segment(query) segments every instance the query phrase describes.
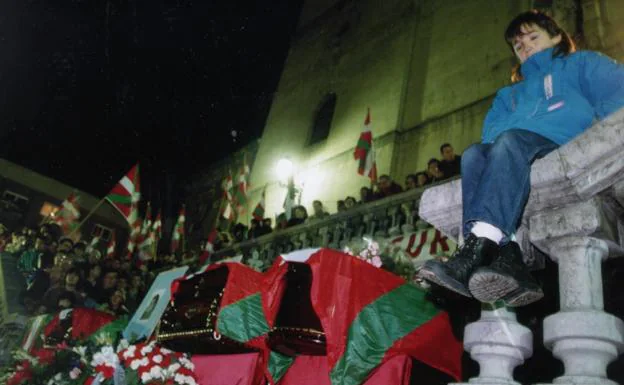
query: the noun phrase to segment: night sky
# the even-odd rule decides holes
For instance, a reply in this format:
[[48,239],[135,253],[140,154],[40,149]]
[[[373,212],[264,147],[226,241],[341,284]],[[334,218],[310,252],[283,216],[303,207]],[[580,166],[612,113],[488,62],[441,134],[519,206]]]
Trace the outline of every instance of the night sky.
[[259,2],[218,0],[24,0],[4,6],[0,18],[0,156],[98,196],[104,196],[121,176],[137,161],[141,163],[143,197],[149,200],[162,200],[167,191],[179,199],[179,190],[192,174],[260,135],[280,76],[301,7],[301,0],[280,0]]

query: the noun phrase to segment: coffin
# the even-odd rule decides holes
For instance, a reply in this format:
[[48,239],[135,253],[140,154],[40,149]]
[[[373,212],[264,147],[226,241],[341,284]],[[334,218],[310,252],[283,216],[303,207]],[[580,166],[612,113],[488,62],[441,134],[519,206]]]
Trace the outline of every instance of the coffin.
[[221,305],[221,301],[227,282],[229,271],[226,265],[194,276],[189,279],[181,281],[175,296],[166,309],[157,328],[156,337],[159,344],[172,350],[196,354],[231,354],[251,352],[254,350],[238,342],[219,334],[216,330],[217,316]]
[[308,263],[288,262],[288,269],[284,278],[286,286],[280,304],[274,327],[269,334],[269,345],[272,350],[291,356],[301,355],[320,356],[326,355],[326,338],[319,318],[313,308],[310,296],[310,291],[312,283],[312,273]]

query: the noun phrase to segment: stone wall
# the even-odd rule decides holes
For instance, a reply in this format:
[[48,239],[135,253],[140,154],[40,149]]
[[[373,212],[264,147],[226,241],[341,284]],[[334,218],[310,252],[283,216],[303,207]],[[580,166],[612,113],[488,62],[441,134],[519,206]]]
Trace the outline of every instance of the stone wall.
[[[310,210],[312,200],[319,199],[333,212],[337,200],[349,195],[357,197],[360,186],[368,185],[367,179],[356,174],[357,164],[352,155],[368,107],[370,107],[379,173],[388,173],[402,184],[406,175],[424,169],[429,158],[439,156],[439,145],[449,141],[459,153],[480,138],[481,125],[495,92],[510,81],[510,71],[515,60],[503,38],[504,28],[513,16],[534,6],[531,0],[500,1],[496,0],[453,1],[449,0],[389,0],[382,2],[370,0],[353,1],[307,0],[303,8],[299,25],[269,114],[251,178],[253,202],[258,202],[263,187],[267,186],[267,217],[281,211],[286,190],[279,185],[275,173],[275,166],[280,158],[289,157],[296,166],[295,178],[305,187],[301,202]],[[573,36],[584,31],[584,45],[621,59],[624,50],[618,39],[624,32],[617,24],[624,16],[624,6],[616,0],[554,0],[551,10],[554,16]],[[337,103],[328,139],[312,145],[308,144],[315,114],[324,97],[331,92],[337,93]],[[580,6],[584,18],[578,18]]]

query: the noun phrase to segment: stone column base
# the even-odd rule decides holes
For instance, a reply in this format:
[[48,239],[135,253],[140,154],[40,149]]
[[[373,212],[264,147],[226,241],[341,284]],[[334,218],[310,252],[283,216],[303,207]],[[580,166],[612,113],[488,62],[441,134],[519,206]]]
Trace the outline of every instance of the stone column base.
[[501,378],[502,379],[488,378],[474,378],[469,380],[469,382],[465,383],[450,383],[447,385],[477,385],[481,384],[486,385],[522,385],[515,381],[505,379]]
[[558,378],[554,380],[552,384],[534,384],[537,385],[619,385],[615,382],[606,378],[602,379],[597,379],[594,377],[570,376],[564,376]]

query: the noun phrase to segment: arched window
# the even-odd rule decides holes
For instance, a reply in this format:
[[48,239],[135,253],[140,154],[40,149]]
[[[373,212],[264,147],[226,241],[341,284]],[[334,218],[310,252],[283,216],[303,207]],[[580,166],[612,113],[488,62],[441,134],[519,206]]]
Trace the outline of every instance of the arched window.
[[311,134],[310,137],[309,144],[314,144],[320,142],[328,137],[335,108],[337,98],[335,93],[329,93],[323,100],[315,116]]

